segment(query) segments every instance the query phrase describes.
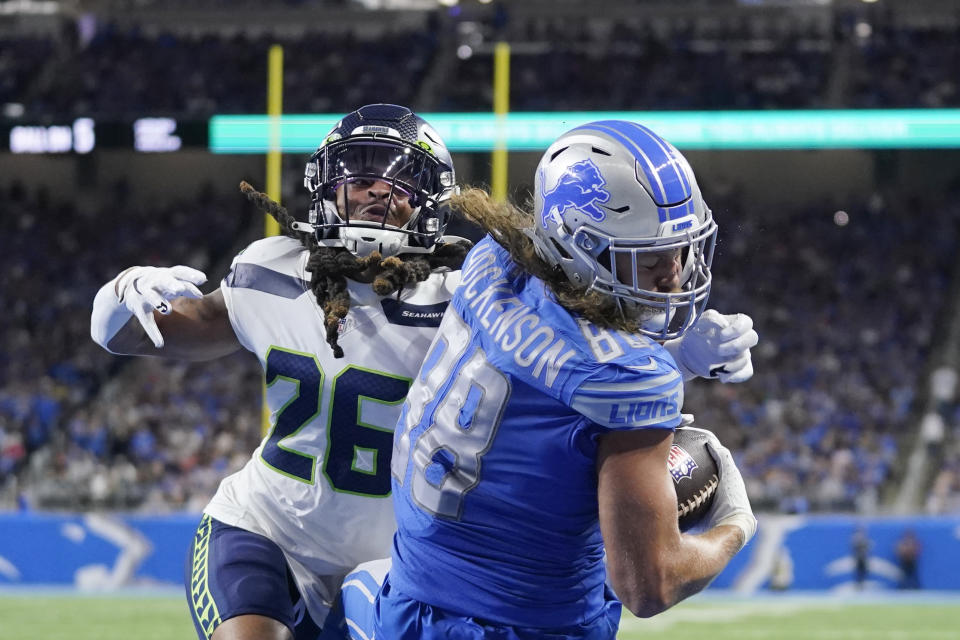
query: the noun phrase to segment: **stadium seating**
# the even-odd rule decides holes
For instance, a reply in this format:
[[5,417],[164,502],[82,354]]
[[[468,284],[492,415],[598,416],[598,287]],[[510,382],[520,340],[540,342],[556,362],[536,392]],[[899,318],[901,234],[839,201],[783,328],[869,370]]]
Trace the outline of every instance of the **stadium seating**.
[[[878,18],[874,21],[759,19],[735,15],[725,20],[591,18],[583,20],[493,14],[482,20],[430,17],[423,26],[387,28],[374,34],[358,29],[308,31],[295,36],[257,31],[182,33],[102,22],[84,34],[65,26],[58,41],[32,36],[0,36],[0,67],[13,70],[0,81],[0,104],[16,104],[32,116],[141,117],[147,115],[201,117],[216,113],[261,113],[265,108],[266,49],[274,42],[285,47],[285,110],[289,112],[341,112],[375,100],[414,105],[419,110],[491,110],[492,41],[501,38],[513,44],[511,107],[516,110],[745,109],[838,107],[943,107],[960,105],[956,78],[960,76],[960,27],[952,23],[916,27]],[[454,58],[452,66],[437,62]]]
[[[278,39],[285,46],[285,111],[290,112],[343,112],[365,102],[387,100],[435,110],[491,110],[492,41],[503,38],[514,44],[512,106],[516,110],[960,107],[960,29],[955,20],[916,26],[879,12],[868,19],[839,10],[827,20],[658,17],[625,21],[599,15],[581,21],[500,11],[433,16],[430,29],[386,28],[376,37],[354,29],[268,36],[262,30],[177,33],[102,24],[85,33],[66,22],[58,38],[0,33],[0,109],[40,120],[84,116],[121,119],[159,114],[203,118],[215,113],[262,113],[267,47]],[[260,439],[260,373],[256,360],[245,351],[215,363],[189,364],[111,356],[89,341],[89,306],[99,285],[125,266],[184,261],[219,279],[228,261],[256,232],[251,210],[237,194],[168,198],[140,210],[124,207],[128,194],[122,184],[80,201],[60,202],[0,176],[5,215],[0,218],[0,307],[5,311],[0,342],[0,509],[28,505],[39,508],[200,509],[223,476],[243,463]],[[753,316],[762,341],[754,353],[756,375],[747,385],[691,384],[685,408],[732,446],[758,509],[797,513],[836,510],[870,512],[893,495],[917,432],[917,406],[960,241],[958,193],[909,195],[881,192],[835,219],[836,203],[793,202],[773,216],[733,197],[709,198],[721,224],[713,306],[722,311],[746,310]],[[960,411],[955,403],[942,410],[945,433],[926,509],[936,512],[960,511]],[[915,221],[917,210],[935,222],[936,234]],[[220,234],[205,233],[200,218],[216,221]],[[809,288],[785,286],[801,273]]]
[[[240,193],[220,196],[205,190],[191,199],[166,202],[142,209],[127,204],[123,184],[106,191],[90,205],[52,201],[44,192],[32,194],[16,183],[3,189],[3,200],[17,216],[3,216],[0,237],[0,268],[5,274],[0,300],[6,308],[0,346],[0,509],[28,503],[43,508],[131,508],[144,504],[178,507],[197,492],[207,495],[240,452],[246,458],[259,439],[259,375],[256,360],[237,357],[211,365],[188,365],[110,356],[89,338],[90,303],[101,284],[123,268],[137,263],[167,265],[176,257],[202,269],[221,268],[254,229],[250,208]],[[212,223],[221,233],[208,233]],[[180,487],[202,485],[199,489],[185,490]]]
[[[900,478],[897,460],[913,442],[923,374],[952,273],[960,223],[960,208],[949,194],[928,199],[877,196],[851,212],[842,227],[834,219],[835,206],[809,205],[761,225],[741,203],[718,203],[722,242],[714,265],[719,275],[711,303],[721,310],[749,310],[762,340],[754,354],[755,377],[745,386],[727,386],[703,382],[690,385],[685,406],[707,427],[716,428],[736,452],[754,502],[762,509],[799,513],[815,510],[874,511]],[[918,206],[934,213],[939,233],[934,237],[912,217]],[[735,230],[722,227],[725,208],[735,219]],[[799,273],[810,286],[805,290],[789,284]]]

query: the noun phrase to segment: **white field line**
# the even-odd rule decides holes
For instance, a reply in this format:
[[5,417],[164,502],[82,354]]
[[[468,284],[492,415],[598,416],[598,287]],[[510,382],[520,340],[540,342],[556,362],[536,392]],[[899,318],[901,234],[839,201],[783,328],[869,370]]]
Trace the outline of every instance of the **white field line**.
[[795,601],[787,602],[774,602],[765,600],[754,603],[741,603],[716,604],[693,608],[682,606],[674,608],[648,619],[638,619],[625,612],[621,620],[620,631],[662,631],[678,624],[693,622],[700,623],[723,622],[733,622],[746,618],[761,616],[774,617],[804,611],[818,609],[836,609],[844,607],[843,603],[830,603],[822,601],[810,602]]

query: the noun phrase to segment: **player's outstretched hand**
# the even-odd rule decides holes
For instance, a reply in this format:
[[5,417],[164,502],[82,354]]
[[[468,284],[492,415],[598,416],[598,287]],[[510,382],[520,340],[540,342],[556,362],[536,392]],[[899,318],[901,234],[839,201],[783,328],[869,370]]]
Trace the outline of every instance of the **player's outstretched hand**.
[[705,311],[691,329],[678,338],[665,342],[664,346],[672,355],[685,379],[696,377],[715,378],[725,383],[740,383],[754,375],[750,349],[758,343],[758,334],[753,328],[753,320],[747,315],[742,313],[725,315],[711,309]]
[[706,445],[717,463],[719,470],[719,486],[710,509],[699,528],[709,529],[719,525],[730,525],[739,527],[743,533],[743,546],[747,543],[756,532],[757,522],[752,510],[741,474],[734,461],[731,453],[712,432],[691,426],[685,428],[702,432],[707,436]]
[[168,268],[161,268],[145,266],[132,267],[119,275],[116,284],[116,292],[118,301],[134,314],[155,346],[159,349],[163,347],[164,341],[153,315],[154,309],[165,315],[172,310],[171,301],[178,297],[200,298],[204,297],[197,286],[206,282],[207,278],[204,272],[182,265]]

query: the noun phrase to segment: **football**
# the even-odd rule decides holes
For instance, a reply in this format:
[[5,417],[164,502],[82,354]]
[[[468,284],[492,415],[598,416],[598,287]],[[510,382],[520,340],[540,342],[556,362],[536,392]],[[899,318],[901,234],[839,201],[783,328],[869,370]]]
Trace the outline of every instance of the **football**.
[[668,470],[673,480],[677,496],[679,527],[681,531],[686,531],[695,526],[703,519],[711,505],[719,484],[719,470],[716,462],[706,446],[706,436],[700,430],[683,427],[679,427],[675,430],[674,439],[668,458]]

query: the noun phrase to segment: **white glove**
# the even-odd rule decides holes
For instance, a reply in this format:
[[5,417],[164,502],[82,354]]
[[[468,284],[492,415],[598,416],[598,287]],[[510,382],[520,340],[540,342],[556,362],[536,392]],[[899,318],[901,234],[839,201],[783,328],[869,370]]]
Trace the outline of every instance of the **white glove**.
[[156,348],[163,348],[164,341],[153,315],[154,309],[165,315],[173,309],[169,302],[178,297],[200,298],[204,296],[197,287],[208,279],[203,272],[182,265],[169,268],[162,268],[138,266],[129,268],[102,287],[95,298],[91,324],[91,335],[96,342],[105,348],[109,342],[129,319],[131,315],[135,315]]
[[757,521],[752,511],[742,476],[734,461],[731,453],[711,431],[690,426],[685,429],[693,429],[706,435],[706,445],[717,463],[719,470],[719,485],[709,512],[705,516],[699,528],[705,530],[721,525],[737,526],[743,533],[743,541],[741,548],[749,541],[756,532]]
[[718,378],[721,382],[740,383],[753,376],[753,370],[750,349],[758,343],[758,335],[754,329],[752,319],[743,313],[724,315],[711,309],[705,311],[690,330],[677,339],[666,341],[663,345],[675,360],[685,381],[695,377]]

